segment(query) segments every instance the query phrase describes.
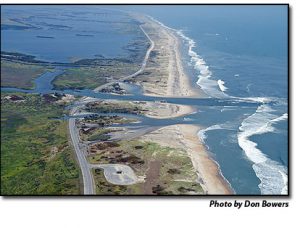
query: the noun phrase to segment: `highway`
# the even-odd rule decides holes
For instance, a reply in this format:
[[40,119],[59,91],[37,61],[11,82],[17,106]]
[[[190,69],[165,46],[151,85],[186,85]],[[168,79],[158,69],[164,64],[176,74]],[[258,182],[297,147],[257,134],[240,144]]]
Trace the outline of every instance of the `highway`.
[[84,190],[84,195],[91,195],[95,194],[95,190],[93,177],[91,171],[90,166],[87,160],[85,155],[86,153],[84,150],[84,145],[79,142],[79,137],[77,129],[75,123],[76,119],[70,117],[69,122],[69,129],[71,138],[74,148],[77,158],[81,171],[83,180]]
[[[84,191],[83,194],[86,195],[95,195],[95,188],[94,179],[91,170],[94,166],[91,166],[88,162],[86,157],[87,153],[86,145],[82,144],[79,137],[78,132],[76,125],[76,118],[69,118],[69,128],[71,140],[77,157],[78,163],[80,167],[82,175]],[[137,179],[132,169],[128,166],[116,165],[106,166],[100,165],[104,170],[104,174],[108,181],[114,184],[127,184],[136,183]],[[93,90],[97,92],[105,87],[114,84],[112,83],[120,82],[133,77],[143,72],[145,68],[151,52],[153,49],[155,44],[140,25],[140,28],[149,40],[151,44],[147,51],[143,61],[140,69],[134,73],[130,75],[103,85],[102,85]],[[70,111],[70,115],[76,115],[79,107],[74,106]],[[80,102],[83,102],[87,99],[83,97]],[[121,173],[117,173],[117,171],[121,171]]]
[[111,82],[104,84],[94,89],[95,92],[98,92],[106,87],[118,82],[122,82],[123,81],[131,78],[134,77],[143,72],[147,64],[148,59],[152,50],[153,50],[155,44],[154,43],[149,36],[140,25],[140,28],[143,32],[145,35],[149,40],[151,44],[147,51],[143,61],[140,69],[134,73],[128,76],[123,77],[120,79],[111,81]]

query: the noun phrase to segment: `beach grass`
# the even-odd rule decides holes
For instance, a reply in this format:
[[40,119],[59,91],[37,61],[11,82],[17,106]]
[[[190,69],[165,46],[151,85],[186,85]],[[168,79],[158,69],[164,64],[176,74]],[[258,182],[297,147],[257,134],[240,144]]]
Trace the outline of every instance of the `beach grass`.
[[146,111],[139,105],[131,103],[133,102],[123,101],[99,101],[95,102],[92,102],[87,104],[85,110],[89,112],[93,112],[110,113],[121,113],[138,114],[143,113],[141,112]]
[[[197,177],[190,159],[184,151],[177,149],[162,146],[156,143],[137,140],[132,140],[130,141],[122,141],[118,142],[113,146],[101,146],[102,150],[101,150],[88,156],[88,160],[92,163],[97,164],[109,164],[114,163],[128,165],[133,169],[137,176],[144,177],[145,181],[125,188],[122,187],[122,194],[147,194],[170,195],[193,194],[203,194],[203,190],[199,183],[196,182]],[[102,192],[98,188],[98,194],[106,194],[106,192]]]

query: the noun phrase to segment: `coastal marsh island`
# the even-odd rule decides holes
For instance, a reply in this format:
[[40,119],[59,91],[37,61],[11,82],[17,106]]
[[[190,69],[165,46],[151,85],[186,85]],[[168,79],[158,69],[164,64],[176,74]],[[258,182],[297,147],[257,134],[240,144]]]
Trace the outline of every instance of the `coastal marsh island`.
[[[254,171],[265,167],[263,162],[254,170],[254,162],[244,155],[246,149],[239,140],[247,140],[251,136],[242,131],[246,121],[269,103],[265,100],[227,95],[223,80],[215,80],[205,61],[193,50],[196,42],[180,31],[167,26],[149,15],[124,7],[80,6],[1,6],[1,34],[3,42],[1,57],[1,195],[185,195],[284,194],[284,184],[274,187],[270,193],[261,187],[264,180]],[[273,175],[286,175],[285,166],[267,158],[266,162],[273,165]],[[271,114],[273,119],[280,118],[280,112]],[[219,134],[210,136],[211,132]]]

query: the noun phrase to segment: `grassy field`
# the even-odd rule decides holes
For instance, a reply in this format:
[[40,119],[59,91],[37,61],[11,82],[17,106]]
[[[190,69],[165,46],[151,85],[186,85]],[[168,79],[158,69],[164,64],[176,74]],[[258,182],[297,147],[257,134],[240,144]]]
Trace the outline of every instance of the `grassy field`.
[[79,181],[79,171],[71,148],[68,143],[67,126],[67,122],[61,120],[53,119],[50,117],[60,117],[63,113],[63,107],[53,103],[46,103],[43,97],[36,95],[27,95],[19,93],[13,93],[24,98],[24,101],[14,102],[3,98],[12,93],[1,93],[1,194],[6,195],[43,195],[47,194],[56,195],[80,194]]
[[35,79],[47,71],[47,68],[41,66],[25,64],[17,63],[4,60],[1,60],[1,86],[6,87],[14,87],[26,89],[33,89],[34,87],[34,79]]
[[202,194],[203,194],[203,190],[199,183],[196,182],[197,176],[190,159],[187,155],[185,151],[168,147],[164,147],[152,142],[145,142],[138,140],[134,140],[130,141],[123,141],[116,143],[99,143],[98,146],[94,146],[93,152],[88,158],[91,163],[110,164],[116,163],[128,165],[135,171],[136,175],[145,177],[145,182],[129,186],[118,186],[107,183],[104,178],[102,172],[94,173],[97,192],[97,194],[146,194],[169,195]]
[[134,64],[130,63],[115,62],[111,65],[104,66],[98,67],[84,67],[67,69],[65,73],[57,77],[53,82],[56,89],[93,89],[108,82],[112,79],[118,79],[124,76],[129,75],[136,71],[137,71],[138,67]]
[[95,129],[91,129],[87,132],[80,131],[80,136],[82,140],[87,141],[104,140],[106,140],[110,138],[108,135],[109,133],[118,131],[120,130],[109,128],[93,128]]
[[119,101],[111,100],[109,101],[101,101],[91,102],[87,104],[85,110],[89,112],[93,112],[110,113],[123,113],[136,114],[140,114],[148,110],[143,110],[140,106],[131,102],[125,101]]

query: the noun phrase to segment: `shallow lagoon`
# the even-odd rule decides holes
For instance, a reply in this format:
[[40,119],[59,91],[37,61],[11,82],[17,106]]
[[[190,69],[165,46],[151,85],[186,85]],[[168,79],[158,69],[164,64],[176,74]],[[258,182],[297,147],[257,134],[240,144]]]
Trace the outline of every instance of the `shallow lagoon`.
[[102,9],[97,11],[95,7],[85,7],[82,9],[77,6],[67,6],[55,7],[46,9],[40,6],[14,6],[13,8],[9,6],[2,6],[1,13],[4,18],[2,24],[16,24],[24,26],[31,26],[26,29],[7,29],[1,33],[2,39],[1,47],[2,51],[17,52],[33,55],[40,60],[55,62],[70,62],[86,58],[96,58],[96,55],[112,58],[119,57],[123,57],[128,54],[124,48],[132,41],[142,35],[133,30],[139,26],[124,13]]
[[[243,21],[239,20],[232,21],[232,16],[222,15],[214,19],[214,13],[201,14],[195,9],[194,14],[184,20],[176,20],[176,14],[172,11],[150,14],[170,26],[179,29],[183,29],[186,34],[195,40],[196,44],[195,51],[201,55],[212,70],[214,79],[222,79],[228,88],[227,93],[232,96],[241,97],[274,97],[275,105],[269,104],[274,110],[271,114],[281,115],[287,112],[287,76],[286,72],[287,64],[285,56],[286,50],[285,41],[281,40],[281,36],[273,36],[273,34],[283,34],[282,30],[271,33],[260,28],[259,34],[266,39],[270,36],[275,44],[280,44],[282,48],[269,50],[269,45],[273,46],[273,42],[267,42],[268,45],[261,45],[259,36],[251,31],[257,29],[257,23],[248,24],[249,33],[236,34],[236,26]],[[198,124],[205,128],[217,125],[223,126],[205,132],[205,142],[211,154],[220,166],[222,173],[234,189],[237,194],[257,194],[261,192],[259,186],[260,181],[253,169],[253,163],[239,146],[238,141],[239,128],[244,120],[255,112],[259,103],[245,103],[231,99],[227,100],[221,99],[205,99],[165,98],[141,96],[138,92],[132,96],[114,96],[107,94],[98,94],[88,90],[81,91],[63,91],[67,93],[81,96],[85,95],[104,99],[141,100],[149,101],[164,100],[171,103],[195,105],[199,107],[199,112],[185,117],[193,120],[185,122]],[[67,9],[58,16],[59,20],[52,17],[47,10],[47,15],[42,18],[50,24],[59,24],[71,27],[79,21],[78,30],[68,32],[67,27],[63,29],[55,29],[58,35],[70,34],[83,43],[89,39],[93,40],[97,37],[103,41],[106,46],[101,48],[103,54],[108,47],[108,53],[125,53],[120,43],[125,42],[119,30],[114,30],[106,23],[88,19],[90,13],[82,14],[80,8],[72,12]],[[260,150],[271,159],[287,167],[287,120],[273,125],[276,131],[263,134],[252,135],[250,139],[257,143]],[[109,37],[116,37],[116,40],[103,38],[100,31],[83,29],[90,25],[97,26],[99,22],[102,26],[100,30],[107,32]],[[184,122],[184,119],[156,121],[155,124],[164,125]],[[78,48],[73,52],[90,55],[99,54],[94,50],[90,53],[86,50],[81,51],[78,46],[73,48]],[[220,22],[220,18],[228,19],[233,27],[226,27]],[[196,80],[198,75],[192,67],[186,67]],[[242,42],[248,42],[251,33],[253,37],[250,49]],[[44,36],[51,36],[53,28],[45,29]],[[210,17],[199,27],[198,19],[205,19],[204,15]],[[247,23],[247,18],[251,19],[252,11],[248,16],[244,18],[243,24]],[[36,92],[51,92],[46,87]],[[267,26],[278,21],[273,22],[267,21],[261,26]],[[90,15],[96,15],[105,18],[104,14],[97,14],[93,11]],[[280,142],[280,147],[272,144],[274,140]],[[78,32],[92,36],[76,36]],[[51,39],[39,39],[39,42],[47,42]],[[276,101],[281,102],[285,103],[281,106],[276,105]],[[50,26],[44,24],[37,25],[45,28]],[[183,54],[188,65],[189,57]],[[64,60],[69,61],[69,56],[63,56]],[[273,15],[278,19],[285,15]],[[30,18],[31,22],[36,23],[35,18]],[[111,20],[117,16],[113,14]],[[50,57],[58,54],[52,53]],[[280,39],[274,41],[274,37]],[[271,113],[265,113],[267,117]],[[278,183],[282,186],[286,183]],[[193,20],[197,18],[195,22],[189,20]],[[118,43],[118,39],[123,40]],[[257,124],[253,121],[252,125]],[[232,106],[227,108],[223,106]]]

